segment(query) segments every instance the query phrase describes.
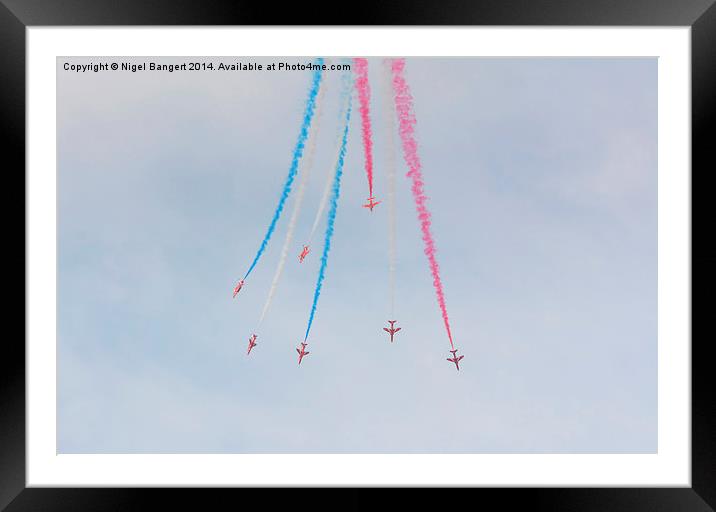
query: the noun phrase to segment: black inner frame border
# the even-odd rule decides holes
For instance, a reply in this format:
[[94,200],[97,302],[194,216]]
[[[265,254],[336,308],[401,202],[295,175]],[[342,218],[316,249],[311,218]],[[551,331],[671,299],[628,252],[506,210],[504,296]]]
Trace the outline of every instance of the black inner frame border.
[[[133,25],[146,26],[173,25],[264,25],[344,25],[471,26],[475,25],[610,26],[691,26],[692,118],[692,341],[692,488],[519,488],[438,490],[443,506],[469,497],[473,506],[497,503],[504,506],[544,510],[622,511],[716,510],[716,379],[710,368],[707,330],[697,337],[695,328],[705,326],[709,308],[707,295],[716,283],[716,244],[705,230],[713,216],[706,201],[716,161],[710,149],[716,109],[716,7],[713,0],[633,0],[625,3],[608,0],[455,0],[451,2],[392,0],[357,9],[348,17],[338,17],[332,8],[310,9],[304,4],[286,4],[272,10],[244,0],[202,2],[198,0],[126,0],[120,3],[110,0],[0,0],[0,154],[3,158],[6,184],[13,184],[12,191],[25,188],[25,28],[33,26]],[[25,323],[22,335],[5,336],[0,385],[0,510],[152,510],[175,503],[203,510],[219,496],[231,499],[246,498],[257,489],[26,488],[25,431]],[[406,507],[425,503],[424,489],[388,493],[378,489],[359,488],[346,490],[306,489],[277,489],[270,491],[273,504],[359,510],[382,502]],[[11,250],[5,252],[25,270],[21,278],[26,279],[26,228],[24,224],[12,236],[23,241],[23,251]],[[16,206],[7,200],[2,202],[8,220]],[[5,197],[20,196],[24,212],[25,194],[16,193]],[[703,235],[696,241],[695,233],[700,229]],[[20,271],[10,275],[19,281]]]

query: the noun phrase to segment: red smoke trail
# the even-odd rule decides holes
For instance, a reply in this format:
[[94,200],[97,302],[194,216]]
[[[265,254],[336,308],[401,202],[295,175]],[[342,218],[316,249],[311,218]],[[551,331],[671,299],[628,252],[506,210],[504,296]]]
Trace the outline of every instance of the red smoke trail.
[[424,252],[428,259],[438,302],[452,350],[454,348],[442,284],[439,273],[439,267],[435,256],[436,248],[430,229],[430,213],[426,206],[427,197],[424,192],[424,186],[421,162],[418,155],[414,127],[416,120],[413,111],[413,101],[409,87],[403,75],[405,64],[405,59],[393,59],[391,65],[395,107],[399,123],[399,132],[403,148],[404,158],[409,169],[407,176],[412,179],[412,192],[415,202],[425,247]]
[[361,118],[362,128],[362,138],[364,147],[365,159],[365,167],[368,181],[369,191],[369,197],[373,197],[373,166],[372,143],[372,130],[370,118],[370,88],[368,76],[368,61],[364,58],[354,58],[355,85],[358,95],[360,105],[359,110]]

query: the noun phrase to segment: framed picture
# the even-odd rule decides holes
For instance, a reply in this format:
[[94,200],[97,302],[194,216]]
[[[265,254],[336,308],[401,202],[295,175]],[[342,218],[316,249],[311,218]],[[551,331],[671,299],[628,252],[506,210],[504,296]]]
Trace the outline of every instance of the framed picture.
[[[705,293],[714,280],[712,242],[691,243],[702,216],[713,158],[709,149],[716,86],[716,9],[710,1],[644,2],[617,7],[606,1],[459,4],[446,9],[437,3],[370,6],[344,21],[317,18],[296,6],[270,12],[237,2],[191,3],[29,2],[0,0],[3,153],[25,191],[25,335],[7,338],[0,451],[3,463],[0,510],[153,510],[155,499],[205,507],[206,491],[188,494],[173,487],[232,488],[231,493],[254,487],[353,487],[340,498],[348,509],[371,505],[375,487],[472,488],[479,496],[543,510],[714,510],[714,387],[705,335],[694,336],[692,311],[706,315]],[[404,507],[424,501],[419,492],[397,498]]]

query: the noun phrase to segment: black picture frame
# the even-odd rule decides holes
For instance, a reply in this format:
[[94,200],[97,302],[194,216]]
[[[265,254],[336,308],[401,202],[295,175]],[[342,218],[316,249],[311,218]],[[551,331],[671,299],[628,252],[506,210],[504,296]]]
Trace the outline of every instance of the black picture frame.
[[[470,493],[470,504],[475,507],[498,501],[509,509],[612,511],[716,511],[716,382],[707,350],[711,343],[707,293],[716,283],[716,241],[704,231],[713,218],[707,202],[716,169],[712,138],[716,107],[716,6],[713,0],[523,0],[455,1],[451,2],[395,0],[381,2],[339,18],[334,9],[306,9],[304,3],[285,3],[275,9],[244,0],[203,2],[199,0],[123,0],[0,0],[0,152],[2,156],[7,198],[16,197],[23,199],[25,168],[25,29],[32,26],[130,25],[460,25],[691,26],[692,120],[692,487],[688,488],[548,488],[445,490],[440,498],[443,506]],[[247,506],[245,502],[234,502],[239,492],[242,500],[258,497],[252,489],[108,489],[26,488],[25,427],[25,336],[13,335],[4,338],[0,391],[0,509],[9,512],[51,510],[153,510],[158,500],[167,509],[172,502],[204,510],[219,496],[228,498],[232,506]],[[340,510],[372,507],[376,502],[375,489],[350,489],[337,498],[322,496],[319,500],[303,491],[272,492],[271,504],[307,505]],[[424,490],[414,490],[379,499],[398,500],[402,509],[425,502]],[[6,242],[13,270],[25,265],[25,226],[22,227],[23,251]],[[5,219],[12,220],[16,205],[4,200]],[[8,272],[5,282],[21,273]],[[329,13],[324,19],[316,16],[318,11]]]

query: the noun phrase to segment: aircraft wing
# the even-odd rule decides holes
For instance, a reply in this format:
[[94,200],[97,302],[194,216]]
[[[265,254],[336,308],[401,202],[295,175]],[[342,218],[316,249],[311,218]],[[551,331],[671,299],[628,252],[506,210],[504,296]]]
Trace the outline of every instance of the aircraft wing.
[[390,333],[390,330],[387,328],[383,328],[384,330],[385,331],[389,333]]
[[400,326],[399,328],[396,328],[394,332],[396,332],[396,333],[401,330]]
[[462,355],[458,357],[457,360],[458,361],[460,361],[463,357],[464,359],[464,355]]

